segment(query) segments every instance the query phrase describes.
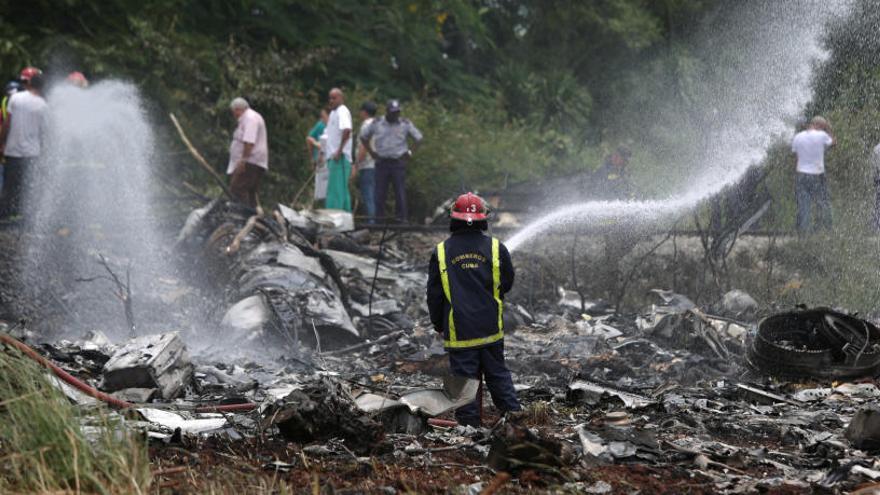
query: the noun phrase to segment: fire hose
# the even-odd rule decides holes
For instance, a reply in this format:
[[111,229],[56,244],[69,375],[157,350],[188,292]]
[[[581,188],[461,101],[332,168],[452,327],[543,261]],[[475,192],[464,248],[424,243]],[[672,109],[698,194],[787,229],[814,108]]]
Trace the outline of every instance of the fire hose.
[[[17,349],[23,354],[51,371],[60,379],[87,395],[103,402],[116,409],[126,409],[140,406],[137,404],[122,400],[100,391],[80,380],[39,354],[29,346],[7,334],[0,333],[0,342]],[[250,402],[245,403],[205,405],[196,407],[192,410],[197,413],[220,412],[243,412],[257,409],[257,404]],[[427,421],[433,426],[448,427],[453,427],[457,425],[456,421],[432,418]]]
[[[122,400],[100,391],[80,380],[39,354],[29,346],[9,335],[0,333],[0,342],[17,349],[23,354],[49,370],[60,379],[87,395],[103,402],[116,409],[125,409],[140,406],[137,404]],[[247,402],[248,403],[205,405],[194,408],[193,412],[238,412],[254,410],[257,406],[255,403]]]

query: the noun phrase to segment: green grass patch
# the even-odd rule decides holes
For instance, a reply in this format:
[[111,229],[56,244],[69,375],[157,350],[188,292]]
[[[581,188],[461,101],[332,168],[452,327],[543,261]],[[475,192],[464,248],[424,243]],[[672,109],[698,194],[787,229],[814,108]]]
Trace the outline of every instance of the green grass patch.
[[[0,351],[0,493],[69,491],[79,493],[147,493],[150,485],[150,469],[145,444],[124,428],[103,409],[93,409],[87,412],[71,403],[46,377],[46,371],[14,350]],[[96,433],[87,437],[83,432],[82,424],[89,424]]]

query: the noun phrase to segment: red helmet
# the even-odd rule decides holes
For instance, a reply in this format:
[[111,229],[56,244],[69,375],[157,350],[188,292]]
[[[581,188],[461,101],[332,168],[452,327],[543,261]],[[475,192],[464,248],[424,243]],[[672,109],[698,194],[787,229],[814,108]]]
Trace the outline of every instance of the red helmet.
[[35,67],[30,66],[23,69],[20,73],[20,79],[23,81],[30,81],[33,77],[42,73],[42,71]]
[[451,218],[470,222],[475,221],[482,221],[487,219],[489,211],[484,200],[475,194],[469,192],[459,196],[456,200],[453,206],[450,214]]
[[74,71],[69,74],[66,79],[68,83],[81,88],[85,88],[88,87],[88,81],[84,75],[84,74],[78,71]]

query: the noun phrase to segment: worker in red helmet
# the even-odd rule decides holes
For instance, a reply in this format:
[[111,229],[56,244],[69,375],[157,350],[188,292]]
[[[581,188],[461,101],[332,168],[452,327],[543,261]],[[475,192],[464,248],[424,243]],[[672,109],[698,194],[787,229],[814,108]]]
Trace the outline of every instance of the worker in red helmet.
[[34,77],[38,75],[42,75],[42,71],[36,67],[28,66],[21,70],[19,78],[21,82],[27,86],[30,81]]
[[[488,209],[484,200],[471,192],[458,196],[450,215],[450,237],[437,245],[430,260],[427,290],[427,303],[434,329],[443,335],[444,347],[449,355],[451,374],[478,379],[484,378],[495,406],[503,412],[520,410],[511,375],[504,362],[503,337],[503,299],[513,286],[515,273],[510,256],[505,246],[497,239],[483,234],[488,228]],[[456,410],[456,419],[463,425],[480,426],[480,412],[476,401]]]
[[87,79],[82,72],[77,71],[73,71],[66,77],[66,81],[70,84],[77,87],[84,89],[88,87],[89,83]]
[[41,70],[32,67],[28,67],[21,71],[20,76],[26,91],[19,91],[10,97],[7,110],[8,114],[0,131],[0,152],[3,156],[4,166],[3,190],[0,196],[0,217],[13,217],[19,215],[25,188],[25,181],[30,169],[34,167],[45,148],[45,141],[47,133],[48,106],[43,96],[44,81]]

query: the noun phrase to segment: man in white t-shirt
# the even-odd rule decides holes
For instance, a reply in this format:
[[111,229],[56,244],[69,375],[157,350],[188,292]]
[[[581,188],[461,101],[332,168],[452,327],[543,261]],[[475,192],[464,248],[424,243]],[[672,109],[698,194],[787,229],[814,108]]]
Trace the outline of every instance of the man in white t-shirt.
[[230,103],[230,108],[233,115],[237,120],[237,124],[230,147],[230,157],[227,170],[227,174],[231,176],[230,183],[230,191],[236,200],[252,208],[257,208],[258,204],[257,195],[262,177],[268,168],[268,151],[266,126],[263,117],[251,108],[245,98],[237,97]]
[[792,141],[792,150],[797,156],[796,177],[797,229],[801,234],[811,230],[810,221],[812,207],[815,205],[816,227],[827,229],[831,227],[832,219],[831,207],[826,178],[824,160],[825,150],[835,144],[835,140],[828,122],[822,116],[816,116],[811,121],[807,129],[796,134]]
[[25,91],[21,91],[11,96],[8,103],[8,116],[0,131],[0,148],[4,157],[4,182],[0,212],[0,216],[14,216],[19,214],[25,187],[25,180],[28,169],[34,166],[43,150],[48,122],[48,106],[42,95],[43,87],[43,76],[39,69],[28,67],[22,71],[20,77],[25,87]]
[[352,117],[350,111],[344,104],[344,93],[338,88],[333,88],[329,93],[329,106],[331,110],[325,130],[327,137],[326,154],[329,173],[325,207],[329,209],[337,209],[352,212],[351,199],[348,185],[351,174],[352,150]]

